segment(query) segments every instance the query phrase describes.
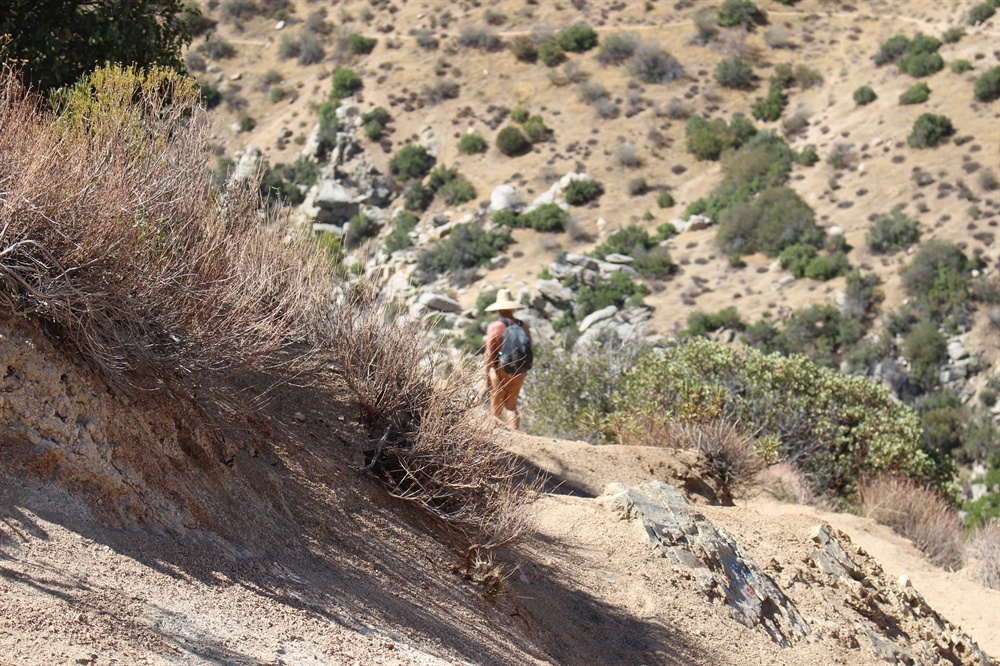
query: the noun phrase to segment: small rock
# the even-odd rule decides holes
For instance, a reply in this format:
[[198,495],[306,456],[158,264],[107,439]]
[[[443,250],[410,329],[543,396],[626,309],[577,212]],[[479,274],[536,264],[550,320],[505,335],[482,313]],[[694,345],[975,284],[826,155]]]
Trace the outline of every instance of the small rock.
[[299,412],[294,412],[293,417],[296,420],[300,422],[304,422],[306,420],[306,416],[303,413]]
[[605,256],[604,260],[611,263],[618,264],[629,264],[635,261],[634,257],[622,254],[616,253],[612,253]]
[[282,30],[285,26],[285,21],[281,20],[277,22],[275,26],[275,30],[278,31]]

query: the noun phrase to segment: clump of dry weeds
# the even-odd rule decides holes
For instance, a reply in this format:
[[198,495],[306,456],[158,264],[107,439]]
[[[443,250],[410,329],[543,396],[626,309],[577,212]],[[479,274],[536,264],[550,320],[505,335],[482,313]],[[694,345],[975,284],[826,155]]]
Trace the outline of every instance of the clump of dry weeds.
[[1000,521],[995,519],[976,529],[969,537],[965,545],[965,560],[972,565],[975,578],[979,583],[992,589],[1000,589]]
[[911,480],[894,476],[881,475],[859,483],[859,503],[861,514],[888,526],[901,535],[909,539],[928,556],[935,565],[945,567],[954,566],[961,557],[961,520],[957,512],[938,494],[919,485]]
[[671,423],[666,441],[677,448],[694,449],[704,456],[709,468],[716,473],[729,491],[735,497],[746,496],[756,484],[755,478],[765,467],[765,461],[755,446],[756,436],[753,432],[748,431],[738,422],[726,419],[715,419],[705,422],[682,421]]

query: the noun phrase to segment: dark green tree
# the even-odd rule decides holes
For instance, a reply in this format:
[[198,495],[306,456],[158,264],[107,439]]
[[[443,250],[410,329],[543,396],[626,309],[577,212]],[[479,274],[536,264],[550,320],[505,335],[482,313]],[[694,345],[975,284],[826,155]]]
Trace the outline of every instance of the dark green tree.
[[146,67],[159,65],[186,72],[180,51],[191,42],[190,23],[185,18],[191,13],[180,0],[8,0],[0,14],[0,35],[9,35],[8,57],[25,61],[24,72],[26,79],[35,90],[44,92],[76,82],[82,75],[107,62]]

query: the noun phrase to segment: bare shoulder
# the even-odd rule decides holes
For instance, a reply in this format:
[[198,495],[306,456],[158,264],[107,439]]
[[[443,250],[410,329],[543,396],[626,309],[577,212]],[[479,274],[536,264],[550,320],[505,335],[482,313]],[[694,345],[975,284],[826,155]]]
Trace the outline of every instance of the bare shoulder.
[[487,334],[502,333],[506,327],[502,321],[497,320],[490,323],[487,328]]

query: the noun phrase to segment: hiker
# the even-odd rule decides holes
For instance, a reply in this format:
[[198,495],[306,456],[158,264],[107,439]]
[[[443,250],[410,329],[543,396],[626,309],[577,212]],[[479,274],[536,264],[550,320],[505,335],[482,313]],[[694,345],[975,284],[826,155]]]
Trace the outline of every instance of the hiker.
[[485,354],[485,385],[490,398],[492,414],[498,419],[502,417],[502,412],[506,407],[508,424],[511,429],[518,430],[520,426],[520,418],[517,405],[519,393],[528,370],[532,364],[531,340],[527,325],[514,318],[513,311],[524,307],[512,298],[509,289],[498,289],[495,303],[485,308],[489,312],[499,312],[499,319],[488,326],[486,335]]

